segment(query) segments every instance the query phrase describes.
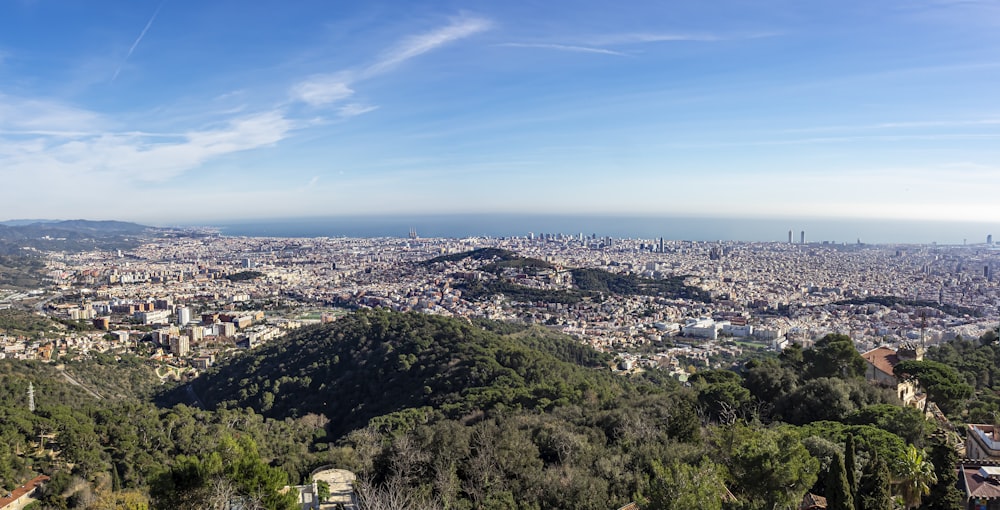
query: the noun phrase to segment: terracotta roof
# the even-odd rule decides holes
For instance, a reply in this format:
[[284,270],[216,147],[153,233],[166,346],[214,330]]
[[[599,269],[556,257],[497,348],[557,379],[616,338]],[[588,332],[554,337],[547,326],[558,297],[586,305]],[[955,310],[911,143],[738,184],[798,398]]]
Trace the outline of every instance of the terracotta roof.
[[24,495],[34,491],[37,486],[42,484],[50,479],[49,476],[41,475],[13,490],[10,496],[2,498],[0,498],[0,509],[4,508],[16,501]]
[[862,354],[862,357],[877,369],[889,375],[893,375],[893,368],[901,361],[896,352],[891,349],[884,347],[880,347]]

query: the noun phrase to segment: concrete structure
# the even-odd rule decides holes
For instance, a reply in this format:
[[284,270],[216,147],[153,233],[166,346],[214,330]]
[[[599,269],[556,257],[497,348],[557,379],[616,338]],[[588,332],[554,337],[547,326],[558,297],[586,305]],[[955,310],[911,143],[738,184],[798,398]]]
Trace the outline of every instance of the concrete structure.
[[181,357],[187,355],[190,351],[189,337],[180,335],[170,337],[169,342],[171,352],[176,356]]
[[191,322],[191,312],[190,308],[186,307],[179,307],[176,312],[177,318],[177,322],[178,326],[183,327]]
[[709,318],[700,318],[698,319],[689,319],[681,329],[682,335],[688,337],[705,338],[715,340],[718,338],[718,331],[723,327],[723,323],[718,323]]
[[330,498],[326,501],[321,503],[320,508],[324,510],[336,508],[338,504],[343,506],[347,509],[357,509],[355,499],[353,485],[356,479],[356,475],[350,471],[338,469],[320,469],[312,473],[312,479],[317,482],[322,480],[330,485]]
[[996,425],[978,424],[968,424],[966,430],[966,440],[965,444],[966,452],[965,456],[970,459],[983,460],[991,460],[1000,462],[1000,433]]
[[162,324],[167,324],[170,313],[168,310],[157,310],[153,311],[143,311],[137,312],[133,315],[145,325]]
[[961,460],[958,467],[958,484],[965,496],[965,504],[963,508],[967,510],[1000,510],[1000,464],[994,461],[986,461],[970,459]]
[[723,333],[735,337],[748,337],[753,335],[754,329],[752,325],[740,325],[725,323],[723,323],[722,330]]

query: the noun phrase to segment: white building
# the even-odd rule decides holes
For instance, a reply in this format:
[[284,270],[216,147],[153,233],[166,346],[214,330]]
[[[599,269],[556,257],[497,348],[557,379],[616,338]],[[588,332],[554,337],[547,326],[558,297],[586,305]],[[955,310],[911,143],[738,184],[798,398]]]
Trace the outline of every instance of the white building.
[[725,323],[719,323],[710,318],[700,318],[696,319],[689,319],[681,329],[682,335],[688,337],[705,338],[715,340],[718,338],[718,333]]
[[191,322],[191,312],[190,308],[186,307],[179,307],[176,312],[177,318],[177,322],[178,326],[182,327],[186,325]]

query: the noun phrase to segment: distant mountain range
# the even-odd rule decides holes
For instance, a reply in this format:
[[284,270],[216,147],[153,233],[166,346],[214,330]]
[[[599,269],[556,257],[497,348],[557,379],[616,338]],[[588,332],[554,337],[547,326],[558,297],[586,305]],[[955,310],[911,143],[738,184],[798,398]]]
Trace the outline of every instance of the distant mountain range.
[[98,221],[78,219],[72,220],[26,219],[13,219],[0,222],[0,228],[5,227],[29,231],[37,230],[94,231],[92,232],[135,233],[145,231],[153,227],[128,222],[116,221]]
[[94,249],[125,249],[133,247],[138,243],[140,237],[160,235],[173,231],[134,223],[116,221],[78,220],[11,220],[0,222],[0,253],[20,253],[26,248],[47,251],[78,251]]

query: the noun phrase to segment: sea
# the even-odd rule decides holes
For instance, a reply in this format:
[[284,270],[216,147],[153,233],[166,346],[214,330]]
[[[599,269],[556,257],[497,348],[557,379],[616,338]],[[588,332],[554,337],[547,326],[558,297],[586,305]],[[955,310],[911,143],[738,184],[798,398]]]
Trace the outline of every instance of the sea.
[[859,219],[657,217],[651,216],[584,216],[485,214],[455,215],[338,216],[243,220],[231,220],[212,224],[222,235],[261,237],[408,237],[411,231],[421,238],[457,238],[480,237],[503,238],[556,234],[622,238],[703,241],[787,242],[791,230],[794,243],[800,242],[804,231],[805,243],[984,245],[991,234],[996,233],[1000,245],[1000,222],[911,221],[905,220]]

